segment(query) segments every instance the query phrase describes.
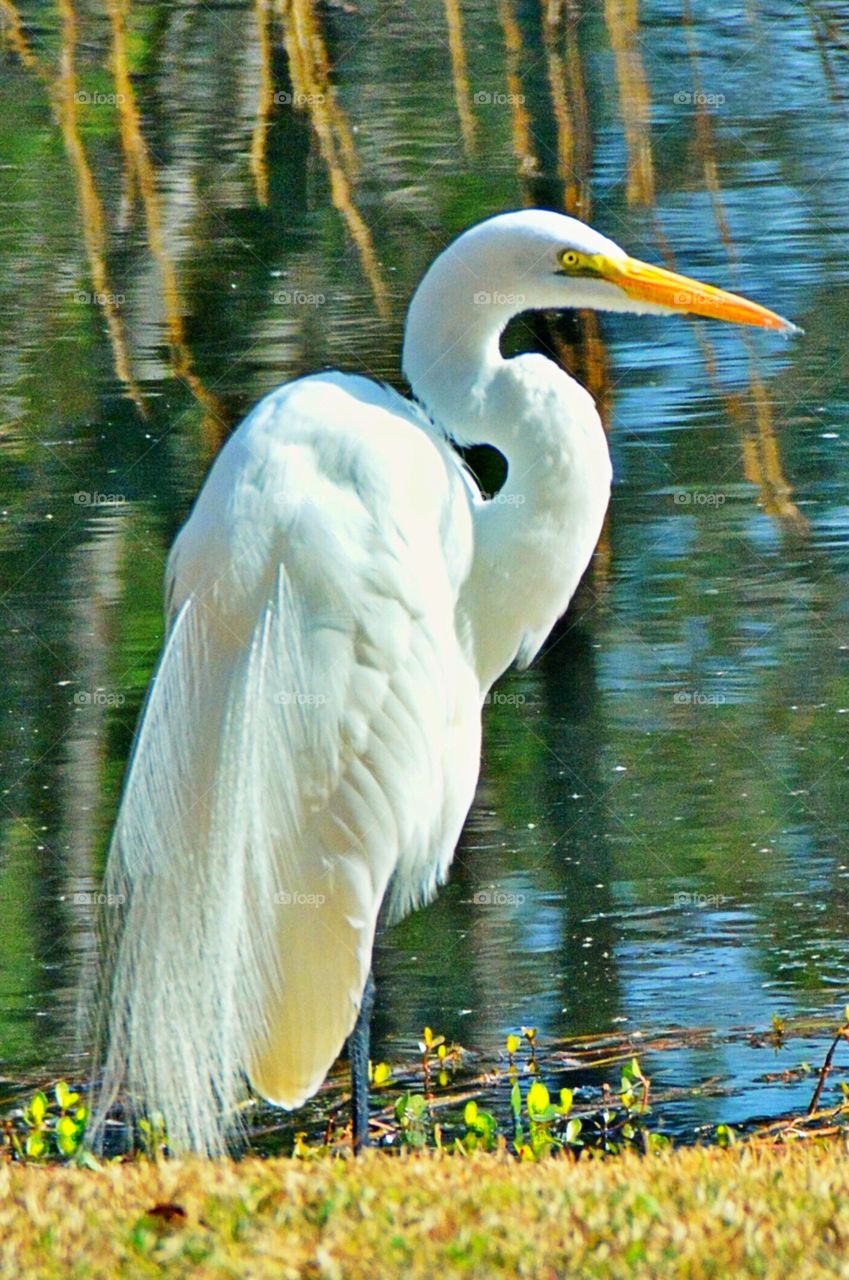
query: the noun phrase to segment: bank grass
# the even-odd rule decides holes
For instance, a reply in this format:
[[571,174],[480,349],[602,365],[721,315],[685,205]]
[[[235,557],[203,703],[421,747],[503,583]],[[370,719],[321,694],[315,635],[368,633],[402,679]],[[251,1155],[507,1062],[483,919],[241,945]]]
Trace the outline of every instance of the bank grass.
[[611,1159],[592,1152],[534,1163],[519,1161],[505,1149],[463,1155],[438,1151],[372,1152],[352,1158],[116,1161],[95,1169],[8,1162],[0,1166],[0,1278],[113,1280],[117,1277],[326,1277],[330,1280],[412,1280],[515,1276],[555,1280],[565,1277],[725,1277],[849,1276],[849,1161],[845,1142],[768,1147],[686,1148],[642,1156],[629,1151]]
[[[282,1157],[275,1123],[266,1135],[277,1140],[272,1154],[262,1155],[263,1129],[253,1124],[254,1149],[240,1160],[169,1159],[167,1134],[157,1114],[138,1120],[136,1151],[109,1159],[92,1155],[85,1142],[88,1111],[84,1096],[62,1080],[38,1090],[0,1121],[0,1278],[37,1277],[295,1277],[365,1280],[525,1277],[552,1280],[568,1277],[849,1277],[849,1084],[834,1079],[835,1053],[849,1041],[849,1008],[817,1071],[804,1063],[813,1091],[806,1111],[738,1129],[719,1124],[709,1146],[674,1147],[654,1111],[651,1082],[627,1043],[589,1046],[619,1078],[579,1112],[571,1089],[550,1092],[540,1077],[546,1071],[533,1027],[508,1037],[498,1079],[510,1105],[483,1109],[482,1080],[464,1073],[463,1052],[425,1027],[418,1062],[401,1070],[381,1062],[371,1067],[373,1148],[354,1160],[342,1099],[326,1107],[320,1133],[297,1132]],[[769,1034],[778,1047],[788,1027],[777,1023]]]

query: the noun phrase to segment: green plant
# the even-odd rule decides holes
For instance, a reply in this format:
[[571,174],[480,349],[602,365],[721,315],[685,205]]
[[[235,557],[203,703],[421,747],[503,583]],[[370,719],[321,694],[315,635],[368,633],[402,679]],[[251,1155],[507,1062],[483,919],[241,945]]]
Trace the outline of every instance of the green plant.
[[555,1150],[565,1147],[576,1149],[584,1145],[581,1136],[583,1126],[581,1120],[576,1118],[568,1119],[573,1103],[573,1092],[567,1088],[561,1089],[559,1105],[553,1104],[548,1089],[541,1081],[535,1080],[529,1087],[525,1100],[525,1110],[528,1126],[526,1138],[523,1116],[521,1089],[517,1081],[511,1089],[511,1105],[514,1121],[514,1148],[523,1160],[539,1160]]
[[492,1113],[480,1109],[474,1099],[465,1104],[464,1113],[464,1122],[467,1130],[460,1144],[465,1151],[480,1149],[487,1151],[492,1150],[496,1143],[497,1131],[497,1122]]
[[157,1160],[167,1146],[167,1133],[164,1118],[160,1112],[154,1110],[149,1116],[141,1118],[138,1123],[139,1133],[142,1150],[147,1157],[153,1160]]
[[88,1118],[88,1110],[80,1101],[80,1094],[71,1090],[65,1081],[61,1080],[54,1086],[52,1098],[43,1090],[38,1091],[31,1099],[22,1114],[23,1138],[12,1128],[7,1128],[13,1150],[18,1157],[36,1161],[45,1160],[52,1152],[66,1159],[73,1159],[88,1163],[92,1157],[83,1151],[82,1142]]
[[409,1092],[400,1095],[395,1104],[394,1113],[398,1128],[399,1139],[402,1144],[414,1148],[421,1148],[426,1145],[430,1120],[427,1101],[423,1095]]

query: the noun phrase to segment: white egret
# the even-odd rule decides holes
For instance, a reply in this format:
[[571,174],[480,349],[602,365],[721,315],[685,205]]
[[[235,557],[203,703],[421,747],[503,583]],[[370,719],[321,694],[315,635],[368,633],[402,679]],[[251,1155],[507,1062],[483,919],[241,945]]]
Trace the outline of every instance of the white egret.
[[[389,923],[429,900],[447,873],[478,779],[482,702],[493,681],[514,661],[527,666],[570,601],[596,545],[609,500],[611,468],[605,435],[590,395],[556,364],[539,354],[502,358],[499,336],[517,311],[579,307],[635,312],[690,312],[791,333],[795,326],[753,302],[633,259],[589,226],[554,212],[524,211],[499,215],[466,231],[435,260],[414,295],[406,325],[402,364],[417,401],[358,376],[329,371],[284,385],[257,405],[222,449],[170,554],[167,570],[168,633],[138,731],[108,860],[106,891],[125,903],[109,981],[109,1038],[95,1131],[121,1090],[138,1106],[163,1112],[172,1150],[223,1151],[244,1084],[282,1108],[296,1108],[317,1091],[352,1031],[354,1140],[367,1142],[367,1073],[371,954],[379,912]],[[451,442],[493,445],[508,461],[507,482],[494,500],[482,500]]]

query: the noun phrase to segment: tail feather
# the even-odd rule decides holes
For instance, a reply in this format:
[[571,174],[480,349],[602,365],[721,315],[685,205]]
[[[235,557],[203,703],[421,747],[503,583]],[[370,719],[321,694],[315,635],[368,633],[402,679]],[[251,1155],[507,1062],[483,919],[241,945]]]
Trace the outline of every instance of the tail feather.
[[[106,890],[123,915],[107,952],[109,1042],[92,1130],[96,1144],[115,1098],[125,1095],[132,1109],[155,1108],[165,1115],[170,1148],[215,1154],[224,1151],[248,1077],[267,1098],[294,1107],[317,1089],[352,1028],[368,971],[376,917],[389,870],[375,878],[356,838],[344,857],[330,858],[311,830],[328,821],[320,800],[334,781],[319,760],[319,739],[297,703],[280,703],[280,691],[308,688],[301,655],[280,637],[284,614],[289,614],[288,636],[299,634],[282,571],[278,591],[245,643],[226,643],[205,610],[190,599],[175,619],[148,701],[125,789],[108,862]],[[305,778],[310,779],[316,815],[304,814]],[[319,856],[305,857],[312,839]],[[293,715],[306,721],[294,732]]]

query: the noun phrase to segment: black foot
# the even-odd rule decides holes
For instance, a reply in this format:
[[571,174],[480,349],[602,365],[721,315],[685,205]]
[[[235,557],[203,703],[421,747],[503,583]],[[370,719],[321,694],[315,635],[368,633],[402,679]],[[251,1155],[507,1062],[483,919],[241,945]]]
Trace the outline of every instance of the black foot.
[[369,1145],[369,1079],[370,1023],[375,1001],[376,989],[373,976],[370,972],[363,993],[360,1009],[354,1029],[349,1038],[348,1043],[352,1090],[352,1125],[353,1147],[355,1154]]

